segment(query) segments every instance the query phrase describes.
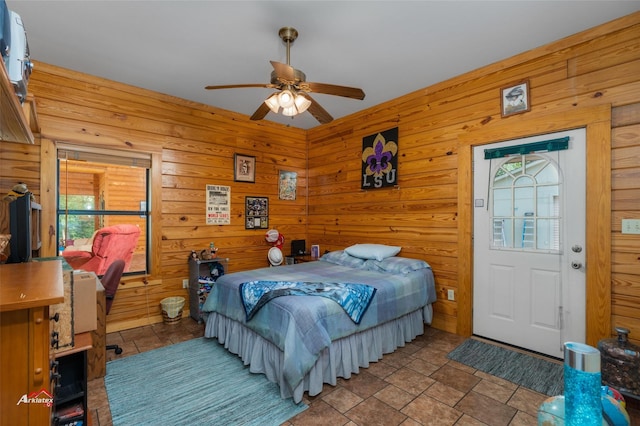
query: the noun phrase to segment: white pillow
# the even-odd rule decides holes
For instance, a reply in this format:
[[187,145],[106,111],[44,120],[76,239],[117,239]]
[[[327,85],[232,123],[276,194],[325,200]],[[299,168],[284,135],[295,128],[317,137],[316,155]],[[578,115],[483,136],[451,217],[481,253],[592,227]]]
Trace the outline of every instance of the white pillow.
[[356,244],[345,249],[345,252],[352,256],[363,259],[374,259],[380,261],[388,257],[396,256],[401,251],[401,247],[376,244]]

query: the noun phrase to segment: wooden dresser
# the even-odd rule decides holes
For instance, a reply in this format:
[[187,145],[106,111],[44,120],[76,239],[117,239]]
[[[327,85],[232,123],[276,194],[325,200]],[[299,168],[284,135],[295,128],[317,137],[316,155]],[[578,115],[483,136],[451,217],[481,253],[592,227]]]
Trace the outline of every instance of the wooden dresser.
[[49,425],[51,421],[51,408],[46,402],[53,397],[51,382],[52,343],[55,339],[51,332],[49,305],[60,303],[64,301],[62,265],[60,261],[0,264],[0,425]]

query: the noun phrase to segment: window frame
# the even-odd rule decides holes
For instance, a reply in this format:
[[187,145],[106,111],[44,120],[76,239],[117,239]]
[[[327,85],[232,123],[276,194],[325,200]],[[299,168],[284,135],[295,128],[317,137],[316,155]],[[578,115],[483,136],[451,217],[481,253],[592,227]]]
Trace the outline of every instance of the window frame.
[[130,153],[134,156],[141,155],[148,155],[151,161],[151,166],[149,170],[149,191],[147,207],[149,211],[150,221],[147,238],[147,245],[148,269],[146,274],[140,274],[122,279],[131,288],[162,284],[161,265],[162,246],[161,223],[162,164],[162,148],[159,144],[141,142],[135,145],[139,149],[121,150],[121,143],[116,146],[101,145],[93,147],[89,141],[72,142],[64,141],[58,141],[42,137],[40,146],[41,166],[40,172],[41,186],[41,193],[40,200],[43,207],[42,214],[43,229],[48,229],[48,237],[42,241],[41,257],[57,257],[58,239],[56,234],[57,186],[57,148],[66,146],[81,149],[93,150],[98,149],[111,151],[116,149],[126,154]]

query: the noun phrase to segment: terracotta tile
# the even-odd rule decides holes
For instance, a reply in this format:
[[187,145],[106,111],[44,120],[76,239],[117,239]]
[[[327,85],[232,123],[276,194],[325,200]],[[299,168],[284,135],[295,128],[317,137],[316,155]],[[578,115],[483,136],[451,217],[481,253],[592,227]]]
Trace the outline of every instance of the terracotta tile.
[[416,371],[427,376],[431,375],[434,372],[440,367],[436,365],[422,359],[414,359],[405,366],[408,368]]
[[322,400],[334,408],[341,413],[344,413],[358,404],[363,401],[363,398],[348,390],[344,388],[339,388],[334,391],[323,397]]
[[368,398],[383,388],[388,385],[385,381],[363,370],[362,369],[359,375],[352,375],[351,379],[347,380],[341,380],[339,383],[347,389],[363,398]]
[[429,396],[452,407],[454,407],[466,394],[440,382],[436,382],[426,390],[424,394]]
[[511,407],[527,413],[533,416],[537,417],[538,408],[549,396],[535,392],[525,388],[519,387],[514,393],[507,403]]
[[461,411],[485,423],[495,426],[508,425],[515,415],[517,410],[499,402],[491,398],[472,391],[467,394],[455,407]]
[[151,326],[146,326],[144,327],[140,327],[132,329],[120,331],[121,336],[124,341],[131,341],[149,336],[150,335],[156,336]]
[[380,362],[370,363],[367,371],[371,374],[382,379],[386,378],[386,377],[395,372],[398,368],[387,363],[383,361],[378,361]]
[[385,379],[385,381],[394,385],[413,395],[418,395],[434,383],[434,380],[422,374],[407,368],[402,368],[397,371]]
[[469,392],[481,379],[473,375],[448,365],[444,365],[430,376],[432,378],[464,393]]
[[106,344],[110,345],[111,344],[116,344],[120,345],[124,343],[124,340],[121,334],[116,332],[117,333],[111,333],[107,334],[105,340],[106,340]]
[[328,404],[321,400],[317,400],[304,411],[289,420],[292,425],[311,426],[342,425],[347,423],[348,419]]
[[369,398],[356,406],[347,412],[346,416],[356,424],[360,425],[375,426],[387,426],[400,425],[406,418],[406,416],[383,402],[375,398]]
[[382,360],[386,363],[397,368],[401,368],[407,364],[413,359],[412,355],[396,351],[396,352],[389,354],[385,354]]
[[527,413],[521,412],[523,411],[518,411],[509,425],[510,426],[535,426],[538,424],[537,420],[537,416],[533,416]]
[[440,366],[445,365],[449,360],[446,356],[448,352],[445,352],[428,346],[421,349],[412,355],[415,357],[429,362],[435,365]]
[[518,387],[518,385],[514,383],[504,379],[491,375],[479,370],[478,370],[473,374],[485,380],[487,380],[497,384],[505,388],[513,389],[511,390],[515,391]]
[[424,347],[424,344],[417,344],[413,342],[407,342],[404,347],[401,347],[397,348],[397,352],[401,352],[409,355],[413,354]]
[[450,334],[444,334],[441,338],[433,340],[427,344],[428,347],[439,350],[446,353],[450,352],[462,343],[466,339],[463,337]]
[[166,342],[164,342],[158,338],[159,337],[154,335],[149,337],[140,338],[135,340],[135,344],[139,352],[144,352],[166,346]]
[[395,409],[400,410],[415,398],[415,396],[393,385],[389,385],[377,392],[374,396]]
[[515,389],[511,387],[504,387],[496,383],[492,382],[488,380],[482,379],[472,390],[476,392],[494,399],[502,403],[506,403],[511,397],[514,393]]
[[446,364],[450,366],[466,372],[470,374],[475,374],[479,371],[474,368],[458,362],[453,360],[449,360]]
[[401,426],[422,426],[422,424],[413,419],[409,417],[407,417],[401,424]]
[[402,413],[417,421],[421,424],[428,425],[453,425],[463,414],[461,411],[442,403],[424,394],[419,396],[401,410]]
[[456,423],[455,426],[478,426],[487,425],[487,424],[476,419],[468,415],[464,414]]

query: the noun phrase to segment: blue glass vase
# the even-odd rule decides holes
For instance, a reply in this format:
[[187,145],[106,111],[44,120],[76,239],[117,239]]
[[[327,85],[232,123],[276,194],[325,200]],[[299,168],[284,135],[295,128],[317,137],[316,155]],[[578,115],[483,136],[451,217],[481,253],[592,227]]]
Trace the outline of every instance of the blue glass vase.
[[582,343],[568,342],[564,344],[564,386],[565,408],[565,426],[602,426],[601,378],[600,359],[600,353],[597,349]]

